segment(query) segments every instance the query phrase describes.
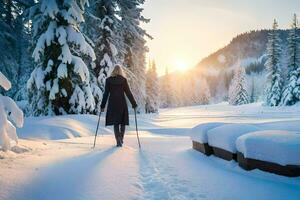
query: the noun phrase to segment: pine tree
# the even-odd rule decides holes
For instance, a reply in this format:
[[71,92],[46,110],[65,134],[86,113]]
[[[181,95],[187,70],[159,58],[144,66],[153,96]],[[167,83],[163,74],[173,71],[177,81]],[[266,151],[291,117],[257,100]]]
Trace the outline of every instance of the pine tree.
[[[183,82],[185,86],[185,92],[183,96],[184,97],[185,97],[184,101],[184,105],[186,105],[187,106],[200,104],[201,99],[200,98],[200,94],[201,90],[200,89],[201,81],[196,80],[189,74],[185,74],[184,77],[186,77]],[[190,89],[187,89],[188,88]]]
[[153,63],[149,62],[149,67],[146,74],[146,94],[145,109],[145,113],[152,113],[154,112],[153,103],[153,85],[152,68],[152,64]]
[[31,49],[33,48],[32,43],[32,27],[30,21],[29,13],[30,7],[34,5],[34,0],[29,0],[25,1],[18,1],[19,13],[20,13],[15,19],[16,23],[15,28],[17,35],[18,46],[16,50],[17,54],[18,70],[17,74],[15,75],[17,82],[15,86],[15,90],[13,96],[16,101],[27,100],[28,97],[26,85],[27,82],[30,77],[30,75],[34,68],[34,61],[31,55]]
[[155,112],[158,112],[159,108],[159,81],[157,71],[156,63],[153,61],[152,69],[153,79],[153,93],[154,99],[153,97],[154,101],[153,99],[154,104],[154,108]]
[[146,93],[145,95],[146,68],[145,55],[148,50],[146,43],[145,36],[151,38],[146,32],[145,30],[141,28],[140,23],[149,23],[149,20],[144,18],[142,14],[143,9],[140,7],[144,4],[144,0],[117,0],[120,10],[119,15],[121,19],[121,35],[123,39],[122,51],[121,58],[125,67],[127,68],[126,73],[129,80],[129,84],[132,90],[132,92],[136,98],[138,105],[145,105]]
[[154,113],[158,112],[159,100],[159,95],[158,80],[156,70],[156,65],[154,61],[150,62],[149,63],[149,67],[146,76],[146,97],[145,112],[148,113]]
[[276,20],[274,20],[273,27],[272,31],[270,32],[268,36],[267,51],[267,60],[265,64],[268,73],[267,77],[268,81],[266,104],[270,106],[278,106],[281,100],[282,90],[283,85],[282,81],[281,72],[281,66],[280,59],[282,52],[280,44],[281,42],[277,28],[278,28],[278,24]]
[[[228,76],[226,72],[224,71],[226,70],[222,70],[218,76],[218,82],[216,86],[216,89],[215,94],[216,94],[214,98],[216,102],[218,102],[227,101],[228,99],[228,87],[226,87],[226,81],[228,78]],[[231,77],[229,80],[230,80],[233,78]]]
[[122,44],[122,41],[120,41],[118,32],[121,32],[117,29],[120,25],[120,21],[116,15],[116,7],[117,5],[115,0],[98,0],[93,3],[86,15],[87,17],[87,22],[85,26],[85,29],[89,37],[94,41],[95,45],[95,49],[96,59],[95,64],[92,65],[91,74],[91,82],[92,92],[95,98],[97,112],[99,112],[106,79],[110,74],[115,64],[118,63],[117,55],[118,55],[117,46]]
[[199,77],[195,72],[194,76],[192,73],[188,73],[186,77],[183,81],[186,85],[185,84],[183,88],[184,88],[185,92],[181,92],[184,93],[180,95],[179,98],[184,100],[184,106],[198,105],[209,104],[211,96],[209,87],[208,86],[206,79],[203,77]]
[[17,9],[16,8],[16,7],[15,3],[11,0],[7,0],[5,1],[4,2],[4,9],[5,7],[4,13],[5,17],[5,21],[8,26],[13,27],[13,18],[14,20],[13,14],[14,16],[13,10]]
[[238,67],[235,71],[233,79],[229,89],[229,103],[232,105],[237,105],[248,104],[249,102],[249,97],[246,88],[245,73],[245,69],[242,67]]
[[164,77],[162,79],[161,88],[159,94],[160,92],[160,106],[163,108],[171,107],[175,105],[176,104],[175,99],[173,93],[172,85],[171,82],[171,78],[168,71],[168,68],[166,68]]
[[[11,81],[13,85],[17,85],[17,80],[16,75],[18,71],[18,62],[16,58],[18,58],[18,48],[19,42],[17,36],[20,29],[16,29],[16,21],[14,16],[19,17],[19,11],[18,13],[19,8],[16,2],[14,2],[11,0],[6,0],[1,2],[0,14],[0,53],[1,51],[0,58],[1,62],[0,63],[0,69],[7,77]],[[13,89],[4,93],[7,95],[12,97],[15,93],[15,87]]]
[[34,37],[36,44],[33,54],[34,59],[37,64],[28,81],[29,101],[32,107],[32,115],[54,115],[80,113],[85,113],[94,110],[94,100],[89,82],[90,78],[89,70],[86,64],[95,60],[95,54],[92,48],[87,42],[85,37],[80,31],[79,25],[84,21],[83,15],[84,11],[84,7],[87,3],[87,0],[83,0],[79,1],[75,0],[40,0],[34,8],[33,27]]
[[210,103],[211,99],[211,95],[209,87],[207,82],[205,78],[203,78],[202,82],[201,80],[200,89],[200,95],[199,93],[200,99],[200,104],[204,104],[205,105]]
[[287,49],[288,59],[288,67],[289,73],[288,71],[287,85],[286,85],[282,95],[282,100],[281,104],[284,105],[292,105],[300,101],[300,43],[299,39],[300,39],[299,35],[297,33],[298,27],[298,23],[296,14],[294,14],[293,21],[288,37],[288,45]]
[[6,0],[0,2],[0,61],[0,69],[11,81],[14,86],[11,90],[2,93],[11,97],[15,100],[23,100],[27,98],[26,91],[26,82],[28,79],[33,68],[33,61],[30,57],[30,53],[28,49],[30,45],[30,25],[25,24],[28,20],[28,8],[34,4],[33,0],[22,1],[18,0]]
[[250,98],[249,96],[250,103],[252,103],[256,102],[257,98],[256,95],[255,86],[254,77],[252,77],[250,87],[250,91],[249,89],[250,92],[250,96],[249,94]]

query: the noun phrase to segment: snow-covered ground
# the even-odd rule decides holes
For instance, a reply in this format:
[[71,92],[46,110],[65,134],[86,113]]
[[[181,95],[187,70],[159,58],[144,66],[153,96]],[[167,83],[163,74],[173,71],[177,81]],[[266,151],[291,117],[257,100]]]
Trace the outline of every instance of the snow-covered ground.
[[[24,129],[18,129],[20,147],[12,150],[25,151],[21,153],[0,153],[0,199],[14,200],[81,199],[85,200],[102,199],[184,199],[240,199],[253,199],[254,195],[256,199],[299,199],[300,193],[300,178],[289,178],[268,173],[257,170],[251,171],[244,171],[234,162],[225,161],[212,156],[208,157],[191,149],[191,141],[188,135],[190,129],[199,123],[216,122],[266,122],[292,120],[300,119],[300,107],[282,108],[265,108],[258,104],[252,104],[245,106],[232,107],[225,104],[191,107],[161,110],[160,114],[138,116],[142,146],[141,151],[138,148],[134,130],[133,116],[131,116],[131,125],[125,139],[125,147],[116,149],[110,129],[101,128],[100,130],[96,149],[92,150],[93,132],[96,127],[97,117],[85,115],[81,116],[67,116],[51,118],[29,118],[25,119]],[[105,123],[102,118],[101,124]]]

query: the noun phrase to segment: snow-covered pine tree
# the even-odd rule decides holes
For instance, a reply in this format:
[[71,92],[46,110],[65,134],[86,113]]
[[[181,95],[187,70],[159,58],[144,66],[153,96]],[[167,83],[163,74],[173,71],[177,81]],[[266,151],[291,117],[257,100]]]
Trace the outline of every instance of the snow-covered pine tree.
[[154,113],[158,112],[159,100],[159,96],[158,79],[156,70],[156,66],[155,61],[150,62],[149,60],[149,67],[146,76],[146,97],[145,112],[148,113]]
[[[17,144],[18,142],[18,138],[14,124],[19,128],[23,126],[23,112],[18,107],[12,99],[1,94],[0,95],[0,145],[4,151],[10,150],[11,146],[11,140],[14,140]],[[0,72],[0,87],[2,87],[6,90],[8,90],[11,88],[11,84],[9,80]]]
[[249,102],[249,97],[246,88],[245,74],[245,70],[243,67],[239,67],[235,69],[234,76],[231,83],[229,90],[229,103],[232,105],[239,105],[248,104]]
[[106,79],[110,74],[115,64],[119,62],[117,57],[118,53],[117,48],[120,49],[120,45],[122,45],[118,28],[120,25],[120,21],[117,17],[116,13],[116,9],[117,5],[115,0],[96,0],[90,7],[86,15],[87,21],[84,28],[88,36],[93,40],[95,44],[95,48],[96,60],[94,65],[92,65],[91,74],[91,82],[92,92],[95,98],[96,106],[96,113],[100,111],[100,106],[104,89]]
[[84,36],[80,31],[79,26],[84,20],[83,14],[85,5],[87,4],[87,0],[41,0],[31,9],[34,10],[33,23],[34,38],[36,42],[36,46],[33,53],[33,56],[37,64],[27,84],[29,92],[29,101],[32,107],[32,115],[56,115],[76,113],[85,113],[94,109],[95,104],[91,89],[89,82],[90,78],[89,70],[84,61],[89,62],[95,59],[95,54],[92,47],[89,45]]
[[[18,58],[18,51],[19,42],[17,36],[19,33],[19,29],[16,29],[16,24],[17,20],[14,18],[19,16],[19,6],[15,1],[9,0],[4,1],[2,0],[0,4],[0,61],[1,59],[0,65],[0,69],[5,76],[15,85],[18,83],[16,75],[17,75],[19,66],[16,58]],[[14,87],[13,89],[7,92],[3,91],[6,95],[13,97],[16,91]]]
[[160,108],[164,108],[168,107],[167,102],[167,96],[166,92],[167,90],[167,83],[166,79],[168,74],[168,70],[166,67],[165,74],[162,78],[161,76],[159,84],[160,85],[159,90],[160,88],[159,94],[160,94],[159,98],[160,104]]
[[33,68],[33,63],[29,53],[28,48],[30,45],[30,40],[29,36],[30,32],[30,26],[26,27],[25,25],[25,21],[28,20],[26,9],[30,7],[33,3],[33,0],[22,1],[20,0],[6,0],[0,2],[0,61],[0,69],[8,78],[14,86],[11,90],[7,91],[2,91],[7,95],[11,97],[16,100],[23,100],[27,98],[26,92],[26,82],[28,79]]
[[204,104],[205,105],[210,103],[211,99],[211,95],[209,87],[207,82],[205,78],[204,77],[202,81],[201,79],[200,88],[200,96],[199,94],[200,100],[200,104]]
[[256,102],[257,98],[256,95],[254,78],[252,75],[251,79],[251,83],[248,83],[250,88],[249,91],[250,95],[249,93],[249,99],[250,103]]
[[231,72],[229,72],[225,69],[221,70],[217,78],[218,81],[216,85],[214,94],[214,98],[213,98],[215,102],[229,101],[228,100],[228,88],[232,79]]
[[146,75],[146,92],[145,109],[145,114],[154,112],[153,105],[153,94],[152,87],[153,83],[152,76],[152,65],[151,61],[149,61],[148,68]]
[[157,71],[157,67],[155,62],[153,60],[152,66],[153,82],[153,93],[154,99],[153,97],[155,112],[158,112],[159,108],[159,90],[160,92],[159,87],[159,83]]
[[273,27],[268,36],[267,51],[267,60],[265,64],[268,74],[267,73],[268,84],[266,94],[266,104],[270,106],[278,106],[281,100],[283,83],[282,84],[281,70],[281,66],[280,58],[282,53],[281,46],[281,40],[279,36],[279,33],[277,29],[278,28],[278,24],[276,20],[274,20]]
[[119,9],[119,15],[121,19],[121,23],[122,37],[124,42],[123,45],[123,49],[121,53],[123,61],[124,66],[129,69],[126,72],[132,92],[135,97],[137,101],[138,105],[145,105],[146,92],[145,94],[146,68],[145,55],[148,50],[146,43],[145,36],[151,38],[146,32],[145,30],[141,28],[140,23],[149,23],[149,20],[144,18],[142,14],[143,9],[140,7],[144,4],[144,0],[117,0]]
[[288,71],[287,84],[283,92],[282,97],[281,105],[293,105],[298,102],[300,101],[300,38],[298,34],[297,35],[298,26],[298,22],[296,14],[294,14],[293,21],[287,40],[288,40],[287,55],[288,53],[288,61],[287,65],[289,72]]
[[[188,78],[184,78],[184,81],[180,83],[184,85],[184,86],[182,87],[186,89],[181,92],[181,96],[179,96],[179,98],[183,104],[183,106],[199,105],[201,100],[200,97],[201,90],[200,89],[201,81],[196,79],[196,78],[191,76]],[[186,76],[187,75],[183,76],[186,77]]]
[[172,107],[176,102],[175,103],[175,98],[173,94],[173,90],[171,82],[171,78],[168,71],[168,68],[166,68],[164,78],[163,76],[161,80],[160,95],[160,107],[165,108]]
[[16,75],[17,83],[14,83],[15,87],[15,91],[13,95],[14,100],[18,101],[27,100],[28,97],[26,85],[27,82],[30,77],[30,75],[34,68],[34,61],[29,50],[33,48],[32,43],[32,29],[30,20],[29,15],[30,7],[34,5],[34,0],[28,0],[26,1],[16,1],[19,8],[19,15],[15,18],[16,23],[15,27],[18,44],[16,51],[15,50],[18,66],[18,70]]

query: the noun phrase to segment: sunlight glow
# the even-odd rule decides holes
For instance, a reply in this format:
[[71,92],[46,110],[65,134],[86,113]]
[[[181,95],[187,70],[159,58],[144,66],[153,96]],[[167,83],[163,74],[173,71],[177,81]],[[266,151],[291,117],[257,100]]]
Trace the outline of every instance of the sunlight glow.
[[182,59],[177,59],[179,60],[175,60],[174,63],[174,67],[176,71],[180,71],[184,72],[182,71],[187,71],[190,67],[188,63],[187,61],[186,63],[186,61]]

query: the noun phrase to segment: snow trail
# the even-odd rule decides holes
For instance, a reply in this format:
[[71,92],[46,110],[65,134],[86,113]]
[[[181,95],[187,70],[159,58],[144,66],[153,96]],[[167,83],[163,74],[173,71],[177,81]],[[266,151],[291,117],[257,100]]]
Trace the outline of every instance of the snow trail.
[[189,190],[190,185],[191,186],[187,180],[180,179],[176,173],[176,169],[168,164],[168,160],[165,156],[155,155],[148,152],[141,152],[139,156],[140,160],[140,167],[141,179],[144,191],[144,199],[158,200],[161,199],[187,200],[196,199],[197,195]]

